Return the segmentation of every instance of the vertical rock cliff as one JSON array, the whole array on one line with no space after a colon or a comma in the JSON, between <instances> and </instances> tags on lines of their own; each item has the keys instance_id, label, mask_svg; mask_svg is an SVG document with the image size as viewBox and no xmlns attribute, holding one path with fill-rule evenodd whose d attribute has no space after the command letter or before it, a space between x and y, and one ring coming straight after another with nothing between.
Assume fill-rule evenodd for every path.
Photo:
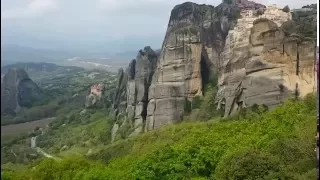
<instances>
[{"instance_id":1,"label":"vertical rock cliff","mask_svg":"<svg viewBox=\"0 0 320 180\"><path fill-rule=\"evenodd\" d=\"M123 81L121 77L119 82L123 90L126 85L126 92L120 91L126 95L126 111L125 122L130 123L134 131L133 135L143 131L147 131L158 128L164 125L182 121L185 110L184 106L187 100L191 100L196 96L203 96L206 84L214 77L218 77L218 92L215 99L219 109L223 112L223 116L228 116L244 107L249 107L255 104L263 104L271 108L284 102L287 97L305 95L313 91L315 79L313 71L314 49L313 39L308 38L299 31L304 31L308 34L314 34L300 25L306 21L299 19L299 15L295 14L293 19L290 12L286 12L274 6L266 6L247 0L223 1L225 2L216 7L188 2L175 6L172 10L166 34L159 55L148 47L140 50L136 59L131 62L126 72L127 80ZM301 23L296 28L296 23ZM314 21L307 18L312 23ZM298 18L299 22L295 22Z\"/></svg>"},{"instance_id":2,"label":"vertical rock cliff","mask_svg":"<svg viewBox=\"0 0 320 180\"><path fill-rule=\"evenodd\" d=\"M119 75L119 84L117 92L115 97L114 108L116 111L116 115L119 116L119 114L125 114L125 116L117 117L116 119L117 121L113 129L117 129L125 124L130 124L131 129L133 132L133 136L143 131L144 126L146 122L149 89L155 69L158 56L158 53L152 50L151 47L148 46L138 52L136 59L132 60L124 73L123 70L120 70ZM120 108L120 104L126 105L126 108ZM122 95L126 96L125 102L124 99Z\"/></svg>"},{"instance_id":3,"label":"vertical rock cliff","mask_svg":"<svg viewBox=\"0 0 320 180\"><path fill-rule=\"evenodd\" d=\"M216 7L205 5L199 5L191 2L187 2L177 6L172 10L169 22L168 27L157 64L156 70L149 92L149 100L146 125L146 130L150 130L161 127L162 125L181 121L184 113L184 105L186 98L190 99L197 95L201 96L203 93L203 87L208 81L210 77L217 74L218 64L225 42L229 30L235 23L240 13L239 8L234 4L223 3Z\"/></svg>"},{"instance_id":4,"label":"vertical rock cliff","mask_svg":"<svg viewBox=\"0 0 320 180\"><path fill-rule=\"evenodd\" d=\"M313 40L304 39L292 33L285 33L283 26L287 23L291 23L291 13L283 11L275 6L268 6L260 16L255 9L246 9L241 11L241 18L239 18L234 29L229 31L223 53L219 61L219 78L218 107L224 111L224 117L234 113L240 108L249 107L255 104L263 104L271 108L284 102L287 97L297 95L305 95L313 91L314 85L313 62L314 64L314 45Z\"/></svg>"},{"instance_id":5,"label":"vertical rock cliff","mask_svg":"<svg viewBox=\"0 0 320 180\"><path fill-rule=\"evenodd\" d=\"M19 111L21 107L30 107L35 103L43 98L43 93L41 89L31 80L26 72L22 69L9 69L7 73L4 75L3 80L1 84L1 114L14 114Z\"/></svg>"}]
</instances>

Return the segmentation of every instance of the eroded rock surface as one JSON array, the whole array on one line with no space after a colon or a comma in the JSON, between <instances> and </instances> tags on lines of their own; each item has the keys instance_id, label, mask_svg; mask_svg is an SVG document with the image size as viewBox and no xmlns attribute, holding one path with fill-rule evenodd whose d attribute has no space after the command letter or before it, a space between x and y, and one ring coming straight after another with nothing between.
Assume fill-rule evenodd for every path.
<instances>
[{"instance_id":1,"label":"eroded rock surface","mask_svg":"<svg viewBox=\"0 0 320 180\"><path fill-rule=\"evenodd\" d=\"M119 88L118 94L119 94L126 95L125 103L122 101L126 108L120 108L114 107L118 110L117 114L126 114L121 118L117 118L118 124L122 125L128 122L133 129L133 135L137 134L143 131L143 128L146 120L149 88L151 83L153 74L155 69L158 56L158 53L152 50L151 47L147 46L139 51L136 59L132 60L129 65L125 72L121 71L122 76L126 77L126 80L123 80L120 75L119 82ZM117 101L119 95L114 98ZM119 104L121 104L120 102L115 102Z\"/></svg>"},{"instance_id":2,"label":"eroded rock surface","mask_svg":"<svg viewBox=\"0 0 320 180\"><path fill-rule=\"evenodd\" d=\"M149 100L146 125L146 130L151 130L162 126L168 124L181 121L184 113L184 104L186 98L190 99L198 95L203 95L203 87L211 75L217 73L218 66L217 61L220 58L229 29L233 26L240 13L238 7L233 4L222 3L217 7L206 5L200 5L188 2L177 6L172 10L166 35L164 40L159 58L157 64L156 70L149 92Z\"/></svg>"},{"instance_id":3,"label":"eroded rock surface","mask_svg":"<svg viewBox=\"0 0 320 180\"><path fill-rule=\"evenodd\" d=\"M227 38L225 47L222 56L220 60L219 77L218 107L223 110L225 116L235 113L239 108L251 106L255 104L264 104L271 108L284 102L287 97L294 95L306 95L314 90L314 75L313 67L314 57L313 53L314 45L312 41L304 40L292 34L286 34L280 27L285 23L291 20L291 15L274 6L266 8L263 15L254 15L255 12L248 13L248 11L242 11L242 18L238 19L237 23L233 30L230 30Z\"/></svg>"},{"instance_id":4,"label":"eroded rock surface","mask_svg":"<svg viewBox=\"0 0 320 180\"><path fill-rule=\"evenodd\" d=\"M223 111L224 116L228 116L243 107L252 106L256 104L263 104L271 108L283 102L290 96L305 95L313 90L315 81L313 72L313 42L301 36L301 28L294 29L295 23L290 14L274 6L265 6L251 1L243 0L235 0L228 4L223 3L216 7L188 2L175 6L171 13L167 31L161 49L158 54L147 47L140 51L136 59L132 61L124 74L128 78L124 81L120 75L119 89L123 89L116 95L115 110L123 102L127 110L118 111L127 114L122 118L119 129L125 124L129 123L134 129L133 135L161 127L165 125L180 122L183 118L185 101L203 95L205 86L212 76L218 76L219 88L216 99L219 109Z\"/></svg>"}]
</instances>

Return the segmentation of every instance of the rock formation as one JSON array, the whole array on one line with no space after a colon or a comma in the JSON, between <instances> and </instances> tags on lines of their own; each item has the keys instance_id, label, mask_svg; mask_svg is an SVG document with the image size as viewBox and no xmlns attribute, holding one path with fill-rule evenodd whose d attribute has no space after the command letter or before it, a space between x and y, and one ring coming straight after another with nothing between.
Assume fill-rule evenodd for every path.
<instances>
[{"instance_id":1,"label":"rock formation","mask_svg":"<svg viewBox=\"0 0 320 180\"><path fill-rule=\"evenodd\" d=\"M148 46L141 50L140 50L136 58L137 59L132 60L129 65L125 72L120 68L119 74L119 78L118 85L114 102L114 106L116 119L116 123L113 129L118 129L118 125L122 125L125 123L129 123L131 126L134 134L132 135L142 132L146 119L147 113L148 97L149 89L156 65L158 54L154 51Z\"/></svg>"},{"instance_id":2,"label":"rock formation","mask_svg":"<svg viewBox=\"0 0 320 180\"><path fill-rule=\"evenodd\" d=\"M3 80L1 84L1 114L14 114L19 111L21 107L30 107L36 102L42 99L43 97L43 93L41 89L31 80L26 72L22 69L9 69L7 73L4 75Z\"/></svg>"},{"instance_id":3,"label":"rock formation","mask_svg":"<svg viewBox=\"0 0 320 180\"><path fill-rule=\"evenodd\" d=\"M313 62L314 64L314 45L312 40L302 40L293 34L286 35L281 27L285 23L291 20L291 15L274 6L268 6L265 10L263 15L258 16L248 12L253 10L241 11L242 18L238 19L237 23L233 30L230 30L227 38L225 47L221 58L219 61L219 85L218 100L219 106L224 112L225 117L235 112L240 108L245 107L249 107L255 104L263 104L271 108L285 101L288 96L297 95L305 95L313 91L314 85Z\"/></svg>"},{"instance_id":4,"label":"rock formation","mask_svg":"<svg viewBox=\"0 0 320 180\"><path fill-rule=\"evenodd\" d=\"M216 7L204 5L199 5L189 2L175 6L171 13L167 32L163 43L156 70L149 93L148 115L147 116L146 130L150 130L161 127L162 125L181 121L184 113L184 104L186 98L190 99L197 95L203 95L203 86L208 82L209 77L217 73L218 61L222 52L229 29L233 26L239 15L239 9L236 5L232 4L223 3Z\"/></svg>"},{"instance_id":5,"label":"rock formation","mask_svg":"<svg viewBox=\"0 0 320 180\"><path fill-rule=\"evenodd\" d=\"M136 60L131 61L130 65L125 73L121 70L118 92L115 99L115 105L116 113L120 112L118 107L121 101L126 107L125 121L129 122L135 130L133 134L158 128L166 124L171 124L182 120L185 111L184 106L187 100L191 100L196 96L202 96L204 92L204 86L209 82L211 77L218 77L219 89L216 99L219 108L226 117L235 112L240 108L251 106L255 104L263 104L271 108L285 101L287 97L303 95L312 92L314 86L313 55L314 46L312 40L301 36L300 31L293 29L295 23L290 14L274 6L266 6L245 0L226 1L216 7L188 2L175 6L171 13L167 31L160 51L158 55L148 47L140 51ZM126 98L119 98L120 94L126 94ZM126 92L122 89L126 88Z\"/></svg>"}]
</instances>

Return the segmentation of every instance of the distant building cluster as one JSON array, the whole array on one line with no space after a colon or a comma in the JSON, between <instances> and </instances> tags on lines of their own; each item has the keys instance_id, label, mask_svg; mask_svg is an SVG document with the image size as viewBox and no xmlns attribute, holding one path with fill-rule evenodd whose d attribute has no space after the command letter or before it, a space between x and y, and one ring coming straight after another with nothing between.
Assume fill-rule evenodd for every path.
<instances>
[{"instance_id":1,"label":"distant building cluster","mask_svg":"<svg viewBox=\"0 0 320 180\"><path fill-rule=\"evenodd\" d=\"M104 89L104 85L102 84L95 84L93 85L92 85L90 89L90 93L97 96L101 96Z\"/></svg>"}]
</instances>

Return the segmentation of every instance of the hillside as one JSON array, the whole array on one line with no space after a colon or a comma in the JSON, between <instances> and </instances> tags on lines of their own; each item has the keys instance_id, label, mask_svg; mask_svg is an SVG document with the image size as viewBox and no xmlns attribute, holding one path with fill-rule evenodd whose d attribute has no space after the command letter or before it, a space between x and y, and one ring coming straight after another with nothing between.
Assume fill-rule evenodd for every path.
<instances>
[{"instance_id":1,"label":"hillside","mask_svg":"<svg viewBox=\"0 0 320 180\"><path fill-rule=\"evenodd\" d=\"M239 180L248 179L314 179L316 175L315 135L316 131L316 109L314 91L316 80L314 69L314 38L315 28L314 6L291 11L289 7L280 8L275 5L268 6L247 0L227 0L216 6L187 2L177 5L172 9L161 49L156 51L148 45L136 51L136 55L125 68L117 69L110 67L113 71L119 70L117 74L99 69L87 69L43 63L32 64L28 63L12 65L22 67L34 77L34 83L51 98L36 102L19 113L1 117L2 128L8 132L1 136L1 159L2 177L8 179L142 179L235 179ZM94 62L81 58L71 58L68 62L74 64ZM36 127L23 127L31 124Z\"/></svg>"},{"instance_id":2,"label":"hillside","mask_svg":"<svg viewBox=\"0 0 320 180\"><path fill-rule=\"evenodd\" d=\"M85 70L81 68L58 66L54 64L46 63L18 63L20 64L11 65L3 67L3 70L10 71L10 68L16 68L23 67L24 71L34 77L33 81L41 90L43 96L39 93L37 97L42 97L42 98L35 100L30 100L31 105L24 108L14 114L9 114L1 117L1 125L20 123L37 120L44 118L55 116L58 111L65 108L71 109L84 107L85 102L85 98L91 85L98 83L104 83L106 87L107 92L112 91L115 87L114 83L116 79L116 75L113 73L101 70ZM5 103L6 98L2 98L2 103ZM33 97L24 95L25 98L31 98Z\"/></svg>"},{"instance_id":3,"label":"hillside","mask_svg":"<svg viewBox=\"0 0 320 180\"><path fill-rule=\"evenodd\" d=\"M291 100L270 112L263 113L259 111L252 112L225 120L214 119L210 121L193 123L188 122L177 125L173 125L122 141L92 152L87 158L76 155L70 156L61 161L56 161L48 159L36 162L22 173L17 173L6 171L3 176L9 179L115 179L260 179L316 179L316 156L314 152L315 112L315 96L308 96L305 100L295 101Z\"/></svg>"},{"instance_id":4,"label":"hillside","mask_svg":"<svg viewBox=\"0 0 320 180\"><path fill-rule=\"evenodd\" d=\"M41 103L46 97L43 91L28 75L23 69L19 68L12 68L14 69L9 69L7 73L3 77L1 84L1 115L14 115L22 111L22 108L29 108L35 105L35 103Z\"/></svg>"},{"instance_id":5,"label":"hillside","mask_svg":"<svg viewBox=\"0 0 320 180\"><path fill-rule=\"evenodd\" d=\"M3 74L7 73L9 69L16 68L21 68L25 70L32 79L36 81L43 78L48 77L59 75L70 74L82 71L85 69L73 66L59 66L55 64L51 63L44 63L42 62L38 63L34 62L30 62L28 63L17 63L8 65L1 67L1 73Z\"/></svg>"}]
</instances>

